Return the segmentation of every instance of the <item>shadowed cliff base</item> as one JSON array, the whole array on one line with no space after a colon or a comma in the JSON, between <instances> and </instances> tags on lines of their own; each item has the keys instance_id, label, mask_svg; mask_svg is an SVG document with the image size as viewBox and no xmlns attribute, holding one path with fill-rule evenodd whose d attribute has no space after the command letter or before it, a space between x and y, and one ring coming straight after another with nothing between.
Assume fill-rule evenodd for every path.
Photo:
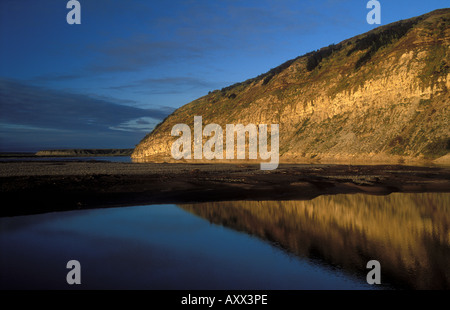
<instances>
[{"instance_id":1,"label":"shadowed cliff base","mask_svg":"<svg viewBox=\"0 0 450 310\"><path fill-rule=\"evenodd\" d=\"M98 162L0 162L0 192L5 203L0 210L0 216L11 216L49 212L106 207L130 206L161 203L186 203L241 200L259 201L268 200L308 200L321 195L348 193L365 193L377 195L385 195L394 192L450 192L450 167L421 167L384 165L374 166L330 165L294 165L282 164L274 171L261 171L258 165L208 164L149 164Z\"/></svg>"}]
</instances>

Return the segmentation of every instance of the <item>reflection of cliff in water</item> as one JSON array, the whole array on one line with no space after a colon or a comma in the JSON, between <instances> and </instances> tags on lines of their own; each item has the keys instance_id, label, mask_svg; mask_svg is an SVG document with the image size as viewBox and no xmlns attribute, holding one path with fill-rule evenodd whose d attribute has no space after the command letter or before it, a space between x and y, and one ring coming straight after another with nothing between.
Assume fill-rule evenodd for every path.
<instances>
[{"instance_id":1,"label":"reflection of cliff in water","mask_svg":"<svg viewBox=\"0 0 450 310\"><path fill-rule=\"evenodd\" d=\"M298 256L318 259L327 264L340 267L349 272L363 275L367 274L366 264L369 260L376 259L381 263L382 282L390 282L399 287L417 289L450 289L450 193L421 193L417 194L395 193L387 196L374 196L361 194L326 196L320 196L310 201L222 202L182 205L181 208L207 219L212 222L254 235L278 245L285 250Z\"/></svg>"}]
</instances>

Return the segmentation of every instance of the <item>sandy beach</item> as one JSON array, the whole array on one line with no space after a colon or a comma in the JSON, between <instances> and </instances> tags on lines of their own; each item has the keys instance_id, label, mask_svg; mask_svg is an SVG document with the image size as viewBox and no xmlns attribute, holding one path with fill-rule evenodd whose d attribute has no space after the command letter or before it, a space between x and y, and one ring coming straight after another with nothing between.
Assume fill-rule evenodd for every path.
<instances>
[{"instance_id":1,"label":"sandy beach","mask_svg":"<svg viewBox=\"0 0 450 310\"><path fill-rule=\"evenodd\" d=\"M260 200L307 200L321 195L347 193L365 193L383 195L395 192L450 192L450 167L420 167L393 165L361 166L343 165L306 165L282 164L274 171L261 171L259 165L231 164L180 164L118 163L93 161L34 161L0 162L1 194L4 202L1 208L0 216L13 216L48 212L95 208L130 206L163 203L186 203L216 201Z\"/></svg>"}]
</instances>

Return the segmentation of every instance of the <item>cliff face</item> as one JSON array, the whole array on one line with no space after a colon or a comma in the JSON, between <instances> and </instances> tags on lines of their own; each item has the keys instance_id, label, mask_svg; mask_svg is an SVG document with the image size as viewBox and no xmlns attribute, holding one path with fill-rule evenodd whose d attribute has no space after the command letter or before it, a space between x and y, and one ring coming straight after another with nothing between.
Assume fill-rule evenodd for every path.
<instances>
[{"instance_id":1,"label":"cliff face","mask_svg":"<svg viewBox=\"0 0 450 310\"><path fill-rule=\"evenodd\" d=\"M172 161L171 146L178 137L171 137L172 127L176 124L188 124L193 131L194 116L203 116L203 125L214 123L225 129L226 124L279 124L280 162L355 162L359 161L388 162L427 160L445 163L450 162L450 98L449 93L450 9L442 9L411 19L380 27L369 32L289 61L255 78L213 92L178 109L141 141L132 154L133 159L153 161Z\"/></svg>"}]
</instances>

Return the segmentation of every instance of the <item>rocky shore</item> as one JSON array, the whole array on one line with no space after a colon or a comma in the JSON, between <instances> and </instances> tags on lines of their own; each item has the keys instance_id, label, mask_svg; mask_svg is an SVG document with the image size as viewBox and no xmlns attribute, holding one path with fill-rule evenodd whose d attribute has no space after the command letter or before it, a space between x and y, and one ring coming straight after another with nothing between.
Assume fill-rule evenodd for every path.
<instances>
[{"instance_id":1,"label":"rocky shore","mask_svg":"<svg viewBox=\"0 0 450 310\"><path fill-rule=\"evenodd\" d=\"M278 169L271 171L260 171L259 165L233 164L179 164L121 163L94 161L87 162L77 161L53 161L49 162L39 161L0 162L0 193L4 202L1 207L0 216L12 216L60 211L107 207L116 207L163 203L189 203L213 201L227 201L250 200L254 201L277 200L300 200L311 199L321 195L347 193L365 193L383 195L395 192L450 192L450 167L439 166L429 167L390 165L365 166L359 165L307 165L281 164Z\"/></svg>"}]
</instances>

